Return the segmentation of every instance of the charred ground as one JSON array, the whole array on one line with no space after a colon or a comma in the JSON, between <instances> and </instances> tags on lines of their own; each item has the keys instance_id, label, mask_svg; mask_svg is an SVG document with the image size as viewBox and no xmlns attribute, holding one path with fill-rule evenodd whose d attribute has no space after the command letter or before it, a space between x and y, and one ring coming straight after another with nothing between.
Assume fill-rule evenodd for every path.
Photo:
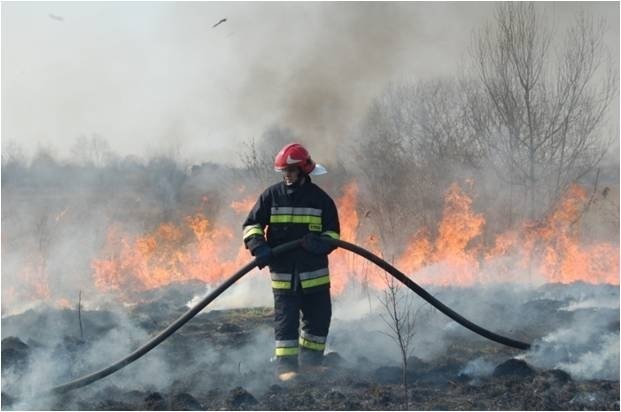
<instances>
[{"instance_id":1,"label":"charred ground","mask_svg":"<svg viewBox=\"0 0 621 412\"><path fill-rule=\"evenodd\" d=\"M183 313L198 284L192 283L164 288L151 292L142 303L126 309L123 314L107 309L82 311L84 337L79 334L77 311L46 308L35 309L2 319L2 409L105 410L208 410L229 409L256 410L398 410L404 408L400 365L384 359L397 358L395 346L387 345L377 348L369 332L360 327L360 320L338 320L338 308L333 326L331 351L325 357L326 370L318 374L306 374L294 382L282 384L274 378L270 361L272 342L272 309L265 307L209 311L198 315L159 347L122 371L84 388L53 398L28 398L27 394L64 382L105 366L123 356ZM540 359L485 340L467 331L455 331L446 320L442 345L444 349L440 355L418 357L419 351L416 347L408 368L410 410L619 410L619 380L587 379L541 363ZM618 316L602 307L565 310L581 290L581 301L587 300L595 289L600 296L618 294L618 288L601 286L594 288L587 285L545 285L531 294L529 300L492 307L498 317L506 316L511 309L517 310L531 327L512 333L535 343L534 352L544 353L545 336L560 326L571 326L588 311L606 319L600 333L619 336ZM370 348L366 353L353 342L357 339L365 341ZM358 337L350 331L360 329L366 336ZM420 329L439 326L431 321ZM110 353L110 341L118 346ZM422 338L418 345L431 345ZM453 295L445 289L445 300Z\"/></svg>"}]
</instances>

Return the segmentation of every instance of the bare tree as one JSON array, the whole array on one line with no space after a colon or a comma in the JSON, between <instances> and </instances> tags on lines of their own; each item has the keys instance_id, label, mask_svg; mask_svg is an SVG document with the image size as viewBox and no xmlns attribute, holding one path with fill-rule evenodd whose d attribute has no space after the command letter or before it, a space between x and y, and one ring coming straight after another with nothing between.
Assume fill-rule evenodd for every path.
<instances>
[{"instance_id":1,"label":"bare tree","mask_svg":"<svg viewBox=\"0 0 621 412\"><path fill-rule=\"evenodd\" d=\"M405 410L409 408L407 369L408 367L408 360L413 350L413 344L415 333L415 327L416 319L419 309L414 312L413 295L408 291L403 289L392 276L386 275L385 282L386 288L379 300L384 309L385 313L379 315L389 329L385 334L395 341L398 346L401 359L402 373L402 382L404 393Z\"/></svg>"},{"instance_id":2,"label":"bare tree","mask_svg":"<svg viewBox=\"0 0 621 412\"><path fill-rule=\"evenodd\" d=\"M19 185L20 181L20 177L22 177L27 166L26 163L26 158L22 146L15 140L12 139L2 140L1 163L1 183L3 189L10 185Z\"/></svg>"},{"instance_id":3,"label":"bare tree","mask_svg":"<svg viewBox=\"0 0 621 412\"><path fill-rule=\"evenodd\" d=\"M285 145L298 140L295 134L291 129L279 127L274 125L265 130L260 139L258 145L254 138L245 142L246 149L241 155L241 160L250 176L256 178L261 186L267 186L275 181L275 176L273 168L274 157L279 150Z\"/></svg>"},{"instance_id":4,"label":"bare tree","mask_svg":"<svg viewBox=\"0 0 621 412\"><path fill-rule=\"evenodd\" d=\"M399 205L407 204L408 194L403 188L407 186L414 173L411 166L413 162L409 157L403 133L407 128L402 126L398 121L406 121L411 118L408 113L398 113L391 109L391 105L396 105L392 95L384 94L374 101L360 127L356 142L352 149L353 156L357 161L352 165L362 178L363 192L371 194L361 199L362 207L368 211L369 221L377 226L375 232L379 234L383 249L398 241L392 237L399 234L398 228L406 222L409 216ZM390 198L390 202L385 201Z\"/></svg>"},{"instance_id":5,"label":"bare tree","mask_svg":"<svg viewBox=\"0 0 621 412\"><path fill-rule=\"evenodd\" d=\"M479 114L472 120L478 132L484 133L490 152L490 159L497 160L496 169L512 187L519 186L524 187L529 217L534 218L536 200L542 200L544 205L554 201L566 186L596 168L610 142L601 136L604 117L615 93L616 77L610 65L605 65L605 51L602 41L605 26L600 22L595 22L584 14L580 14L560 45L556 45L553 34L533 3L507 2L498 6L493 26L488 26L476 37L473 52L478 77L484 91L469 101L478 105L469 112L481 110L484 117Z\"/></svg>"},{"instance_id":6,"label":"bare tree","mask_svg":"<svg viewBox=\"0 0 621 412\"><path fill-rule=\"evenodd\" d=\"M381 237L383 248L401 244L412 234L403 232L403 227L418 228L422 226L433 227L440 217L443 200L443 192L440 188L446 187L456 179L463 177L466 170L471 174L477 169L486 153L477 134L468 121L468 114L463 89L467 85L449 78L415 83L393 84L374 100L361 124L351 151L357 161L352 165L363 178L363 183L369 194L366 205Z\"/></svg>"},{"instance_id":7,"label":"bare tree","mask_svg":"<svg viewBox=\"0 0 621 412\"><path fill-rule=\"evenodd\" d=\"M22 147L16 140L12 139L7 139L2 142L1 159L1 163L3 168L8 165L14 163L25 164L25 155Z\"/></svg>"},{"instance_id":8,"label":"bare tree","mask_svg":"<svg viewBox=\"0 0 621 412\"><path fill-rule=\"evenodd\" d=\"M460 82L450 79L443 79L424 82L417 85L415 94L413 97L417 103L414 120L414 128L411 137L413 151L421 156L421 161L437 164L442 170L454 164L475 169L479 167L481 160L485 154L478 137L467 120L467 108L462 97L464 93L463 88L467 86L465 81ZM427 167L434 167L430 163Z\"/></svg>"},{"instance_id":9,"label":"bare tree","mask_svg":"<svg viewBox=\"0 0 621 412\"><path fill-rule=\"evenodd\" d=\"M80 290L79 289L78 303L77 308L78 320L80 332L80 338L83 342L84 338L81 311L82 306L81 301L82 291Z\"/></svg>"},{"instance_id":10,"label":"bare tree","mask_svg":"<svg viewBox=\"0 0 621 412\"><path fill-rule=\"evenodd\" d=\"M147 168L148 173L147 177L147 181L151 188L152 193L160 208L164 219L170 219L176 210L181 199L182 188L187 179L187 176L182 168L172 158L163 156L151 159L148 163Z\"/></svg>"},{"instance_id":11,"label":"bare tree","mask_svg":"<svg viewBox=\"0 0 621 412\"><path fill-rule=\"evenodd\" d=\"M241 156L241 160L245 167L248 174L254 177L259 181L261 186L265 186L269 184L269 182L273 180L273 173L270 172L273 167L273 159L271 163L265 151L258 148L254 139L251 139L244 143L246 148Z\"/></svg>"},{"instance_id":12,"label":"bare tree","mask_svg":"<svg viewBox=\"0 0 621 412\"><path fill-rule=\"evenodd\" d=\"M77 163L83 166L89 166L97 168L101 168L107 165L108 163L114 156L107 140L98 134L93 134L89 137L84 135L78 137L73 144L70 151Z\"/></svg>"}]
</instances>

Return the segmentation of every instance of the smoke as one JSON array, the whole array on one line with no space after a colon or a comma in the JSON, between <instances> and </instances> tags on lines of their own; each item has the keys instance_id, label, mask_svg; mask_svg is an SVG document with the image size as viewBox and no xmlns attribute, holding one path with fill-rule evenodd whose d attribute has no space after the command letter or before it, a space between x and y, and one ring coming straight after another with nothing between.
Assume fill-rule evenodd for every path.
<instances>
[{"instance_id":1,"label":"smoke","mask_svg":"<svg viewBox=\"0 0 621 412\"><path fill-rule=\"evenodd\" d=\"M60 402L63 409L76 409L82 400L106 400L114 397L115 391L155 391L166 393L170 391L204 393L210 388L221 387L223 381L234 386L241 385L253 391L265 391L270 381L264 378L273 349L273 335L270 327L253 327L250 334L233 335L222 334L209 319L215 318L209 313L200 315L193 320L193 326L183 328L165 342L135 362L101 381L73 392L69 399L37 397L40 391L96 371L128 355L132 350L146 343L153 331L145 329L139 324L137 314L123 311L108 312L102 311L88 313L83 316L88 320L106 313L109 318L99 331L92 322L87 322L85 330L90 331L83 340L67 334L76 313L71 311L69 318L66 313L48 309L3 319L3 323L8 322L8 328L3 327L3 334L18 332L21 339L28 343L30 350L28 367L23 371L16 368L3 370L3 392L19 400L11 407L18 410L47 409Z\"/></svg>"},{"instance_id":2,"label":"smoke","mask_svg":"<svg viewBox=\"0 0 621 412\"><path fill-rule=\"evenodd\" d=\"M37 14L42 8L3 4L3 39L2 296L3 336L19 336L33 345L32 364L24 376L3 375L3 390L26 394L108 364L147 340L153 329L119 311L86 327L103 330L91 344L77 344L65 338L77 334L75 311L61 325L51 316L29 329L33 316L52 310L39 302L74 308L82 291L82 310L113 307L121 290L106 295L94 285L92 258L117 259L118 250L104 250L108 228L117 223L128 235L142 235L169 221L180 225L184 218L200 211L208 217L210 228L220 225L233 228L237 237L243 217L228 206L242 195L256 198L258 191L248 174L222 164L240 162L240 141L262 135L261 144L283 143L268 133L272 124L290 131L279 137L293 136L308 144L316 160L335 164L342 173L328 179L347 179L342 162L355 160L346 149L352 127L365 115L371 101L391 81L407 78L423 79L456 72L454 63L464 47L454 38L463 38L491 9L438 3L294 4L281 3L253 4L162 3L145 8L137 5L54 5L54 14L65 16L62 23ZM493 331L536 343L524 358L539 368L560 368L581 379L619 377L619 287L578 285L493 285L475 288L430 287L432 294L465 317ZM262 378L273 348L272 331L267 327L234 348L198 344L190 359L170 353L171 347L192 337L174 335L170 341L107 381L122 388L162 390L180 382L183 387L208 387L224 381L261 389L268 383ZM380 316L379 291L355 285L334 299L334 319L327 346L358 368L366 369L399 362L399 353ZM417 325L413 355L427 361L458 355L467 374L484 377L501 358L515 355L473 334L419 300L424 313ZM206 317L221 309L272 306L267 270L251 272L209 307ZM111 144L72 151L72 163L57 162L54 149L39 151L28 167L5 163L5 157L24 158L18 149L5 145L8 137L25 142L38 135L44 146L96 145L99 139L74 140L80 135L96 132ZM609 201L609 213L598 222L604 239L619 235L611 221L618 221L618 204L613 202L618 178L614 176L612 194L594 197L593 206ZM496 176L483 181L481 202L506 222L506 211L501 205ZM415 200L396 204L406 215L418 215L441 208ZM214 289L215 281L183 298L184 311ZM511 257L484 267L485 278L495 281L496 267L514 267ZM416 274L415 278L433 279L443 269L436 264ZM394 188L420 199L419 192L399 183ZM394 173L390 157L379 160L383 171ZM5 316L25 311L21 323L9 322ZM222 236L218 242L239 246L241 239ZM217 161L185 171L185 163ZM489 348L495 355L480 357L479 347ZM443 189L432 179L430 187L435 196ZM385 210L386 198L370 193ZM210 25L224 16L228 21L214 29ZM78 54L83 65L69 65ZM152 158L123 157L131 153ZM369 173L367 161L358 164ZM481 178L493 175L483 170ZM512 273L523 280L524 273ZM98 389L86 389L88 396Z\"/></svg>"},{"instance_id":3,"label":"smoke","mask_svg":"<svg viewBox=\"0 0 621 412\"><path fill-rule=\"evenodd\" d=\"M491 375L494 369L497 365L493 362L489 360L482 358L476 358L465 365L461 372L463 374L475 378L487 377Z\"/></svg>"},{"instance_id":4,"label":"smoke","mask_svg":"<svg viewBox=\"0 0 621 412\"><path fill-rule=\"evenodd\" d=\"M3 300L2 311L3 315L23 310L30 304L43 300L65 298L70 306L77 305L79 290L83 291L83 298L89 300L93 298L92 282L90 278L90 261L99 249L101 240L110 221L109 205L98 195L95 188L61 188L57 187L58 182L76 180L59 174L48 178L57 180L47 189L40 189L34 185L29 187L30 190L39 191L39 195L33 196L15 192L3 185L3 201L2 296Z\"/></svg>"},{"instance_id":5,"label":"smoke","mask_svg":"<svg viewBox=\"0 0 621 412\"><path fill-rule=\"evenodd\" d=\"M425 12L411 5L387 3L383 4L357 4L355 8L345 4L259 4L230 5L220 11L229 19L215 30L203 24L205 15L211 12L209 7L176 7L171 14L171 24L184 24L195 39L205 39L209 52L197 58L193 65L207 69L204 74L197 74L197 78L214 75L221 81L216 87L209 85L209 102L226 101L229 106L218 113L219 133L230 135L233 130L240 137L256 137L269 125L275 124L294 130L304 143L311 144L315 158L327 162L334 161L334 149L347 135L351 126L365 111L369 101L396 75L402 75L407 64L413 60L411 49L422 44L420 14ZM185 39L188 32L173 33L175 40ZM197 81L199 87L208 85L204 81Z\"/></svg>"},{"instance_id":6,"label":"smoke","mask_svg":"<svg viewBox=\"0 0 621 412\"><path fill-rule=\"evenodd\" d=\"M176 148L192 162L209 161L237 162L237 144L259 134L272 123L292 128L317 147L317 158L332 159L337 142L344 139L350 127L359 119L371 98L390 82L404 78L426 79L459 73L471 33L493 14L493 7L487 4L431 3L243 3L193 2L189 3L107 4L58 3L53 5L4 4L3 17L2 137L27 142L27 153L33 153L37 144L54 145L65 154L77 137L96 133L110 141L110 149L121 154L148 157ZM608 41L612 50L618 50L618 22L613 18L617 5L589 5L590 10L611 20ZM579 5L559 4L553 7L559 22L570 21ZM80 64L67 64L80 55ZM223 18L228 20L214 28L213 24ZM62 22L49 16L62 16Z\"/></svg>"},{"instance_id":7,"label":"smoke","mask_svg":"<svg viewBox=\"0 0 621 412\"><path fill-rule=\"evenodd\" d=\"M40 311L33 311L27 318L3 319L3 337L7 334L18 336L28 344L31 350L27 369L20 371L18 376L5 376L3 370L3 390L22 400L15 405L16 409L34 409L42 407L53 400L41 398L35 395L44 390L82 375L86 372L93 372L127 355L130 349L145 341L149 335L145 331L134 325L124 311L83 313L87 333L84 340L75 336L77 317L75 312L54 310L50 307ZM137 370L129 374L121 372L115 375L114 384L130 387L135 384L137 377L142 384L164 387L171 383L165 371L170 368L155 350L151 356L143 362L137 361ZM98 327L105 327L103 332L98 332ZM102 322L101 316L108 317Z\"/></svg>"},{"instance_id":8,"label":"smoke","mask_svg":"<svg viewBox=\"0 0 621 412\"><path fill-rule=\"evenodd\" d=\"M521 355L514 350L484 339L459 325L416 297L413 309L422 313L417 318L413 348L409 355L423 361L425 365L440 365L450 361L462 366L459 373L475 378L488 378L498 364L511 357L522 358L538 369L558 368L568 372L575 379L617 379L619 372L619 310L610 303L620 298L615 286L578 284L564 285L545 284L539 287L514 288L503 285L473 288L432 287L429 292L468 319L496 333L531 342L534 349ZM245 329L242 318L215 309L200 314L165 342L131 365L100 382L76 392L71 402L109 398L114 391L147 391L204 393L210 388L242 386L254 393L265 392L271 383L265 374L272 369L269 360L273 353L273 333L270 319ZM155 306L146 305L127 311L88 311L83 314L86 332L84 341L77 339L76 312L43 308L3 319L2 336L18 336L32 348L27 371L3 371L3 392L23 399L14 407L18 409L48 408L53 400L28 400L28 396L52 385L59 384L108 365L144 343L175 316L170 307L155 312ZM400 366L400 351L382 317L386 315L379 301L382 292L353 286L334 298L333 318L326 351L338 353L345 361L344 367L371 379L381 366ZM239 303L233 289L218 307L249 306L260 302L247 300ZM246 286L240 282L241 289L260 287L261 276L250 275ZM414 373L421 373L415 361L410 363ZM152 319L145 323L144 314ZM166 296L161 296L162 303L166 303Z\"/></svg>"},{"instance_id":9,"label":"smoke","mask_svg":"<svg viewBox=\"0 0 621 412\"><path fill-rule=\"evenodd\" d=\"M619 292L617 287L606 285L599 286L575 283L570 285L548 284L538 286L495 285L466 288L431 287L426 289L442 302L472 322L496 333L531 343L533 349L522 354L476 335L421 301L414 306L422 307L424 316L420 316L416 323L412 355L429 363L453 357L463 364L462 373L477 378L490 376L496 365L511 357L522 357L536 368L547 369L557 368L566 371L575 379L619 379ZM373 365L400 364L400 350L380 316L384 310L378 302L379 293L371 291L366 295L356 291L348 291L335 299L334 319L327 345L359 367L367 369ZM481 358L481 349L487 354Z\"/></svg>"},{"instance_id":10,"label":"smoke","mask_svg":"<svg viewBox=\"0 0 621 412\"><path fill-rule=\"evenodd\" d=\"M603 292L600 296L594 297L570 298L566 306L560 308L558 312L566 312L570 317L569 324L561 325L535 342L533 350L526 355L525 359L542 368L558 368L566 371L574 377L582 379L618 379L619 375L619 299L617 293L616 306L607 294Z\"/></svg>"},{"instance_id":11,"label":"smoke","mask_svg":"<svg viewBox=\"0 0 621 412\"><path fill-rule=\"evenodd\" d=\"M271 295L271 288L269 279L269 275L266 270L262 271L255 269L221 295L220 297L209 306L209 310L216 310L242 308L271 306L273 302ZM197 294L185 305L189 308L193 307L201 301L206 296L212 293L215 288L220 285L205 285L205 294Z\"/></svg>"}]
</instances>

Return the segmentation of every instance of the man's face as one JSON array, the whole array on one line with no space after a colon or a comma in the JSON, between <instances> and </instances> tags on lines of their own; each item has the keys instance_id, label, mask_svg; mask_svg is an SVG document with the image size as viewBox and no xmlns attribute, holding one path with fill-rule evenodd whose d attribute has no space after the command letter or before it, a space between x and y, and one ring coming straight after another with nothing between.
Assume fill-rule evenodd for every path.
<instances>
[{"instance_id":1,"label":"man's face","mask_svg":"<svg viewBox=\"0 0 621 412\"><path fill-rule=\"evenodd\" d=\"M298 179L300 175L300 171L299 167L295 166L285 168L282 172L283 178L287 186L293 185Z\"/></svg>"}]
</instances>

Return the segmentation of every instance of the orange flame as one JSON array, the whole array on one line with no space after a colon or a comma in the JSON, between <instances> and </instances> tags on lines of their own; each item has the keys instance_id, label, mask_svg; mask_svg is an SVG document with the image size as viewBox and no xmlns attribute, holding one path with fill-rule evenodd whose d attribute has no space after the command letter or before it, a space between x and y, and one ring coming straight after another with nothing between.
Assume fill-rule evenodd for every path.
<instances>
[{"instance_id":1,"label":"orange flame","mask_svg":"<svg viewBox=\"0 0 621 412\"><path fill-rule=\"evenodd\" d=\"M245 214L249 213L252 208L253 207L256 200L256 196L249 196L244 199L240 201L233 201L230 205L233 210L238 214Z\"/></svg>"},{"instance_id":2,"label":"orange flame","mask_svg":"<svg viewBox=\"0 0 621 412\"><path fill-rule=\"evenodd\" d=\"M56 300L56 306L60 308L66 309L70 309L72 308L72 304L71 303L68 299L64 298L61 298Z\"/></svg>"},{"instance_id":3,"label":"orange flame","mask_svg":"<svg viewBox=\"0 0 621 412\"><path fill-rule=\"evenodd\" d=\"M439 234L431 251L428 236L420 235L414 238L398 263L410 273L415 273L418 281L444 285L448 284L467 285L477 282L508 282L538 278L547 282L560 282L567 283L578 280L594 283L619 284L619 248L609 244L582 245L579 234L577 222L586 200L586 192L578 186L572 186L547 219L539 223L528 222L523 224L519 230L510 231L499 235L490 249L484 251L480 238L485 221L482 216L471 211L471 201L456 185L452 185L446 196L443 217L438 230Z\"/></svg>"},{"instance_id":4,"label":"orange flame","mask_svg":"<svg viewBox=\"0 0 621 412\"><path fill-rule=\"evenodd\" d=\"M519 230L506 233L498 237L494 246L485 257L486 262L502 257L513 256L518 258L510 261L523 271L534 272L545 281L567 283L580 280L591 283L600 283L619 284L619 247L608 243L588 244L581 242L578 222L587 198L586 190L574 184L565 194L556 208L545 220L537 223L525 222ZM505 273L515 272L516 266L504 269Z\"/></svg>"},{"instance_id":5,"label":"orange flame","mask_svg":"<svg viewBox=\"0 0 621 412\"><path fill-rule=\"evenodd\" d=\"M186 218L184 227L177 227L170 223L163 223L151 233L143 236L133 237L121 231L118 227L114 227L109 231L106 244L107 258L93 260L92 265L94 272L95 285L102 290L135 291L145 290L165 285L172 282L196 279L208 282L217 282L248 261L242 246L236 255L231 256L228 246L236 240L232 230L225 227L211 227L209 220L200 213Z\"/></svg>"},{"instance_id":6,"label":"orange flame","mask_svg":"<svg viewBox=\"0 0 621 412\"><path fill-rule=\"evenodd\" d=\"M470 285L477 282L508 282L538 278L550 282L570 282L578 280L595 283L619 284L619 249L613 245L605 243L584 246L580 241L576 221L586 201L585 190L577 186L570 188L555 210L543 222L522 224L519 229L500 234L489 248L484 245L482 235L486 219L472 210L472 199L456 184L452 184L446 193L442 218L437 227L437 236L433 240L428 229L421 229L412 238L396 261L395 265L421 283L441 285ZM184 219L183 225L178 227L170 223L163 223L151 233L141 236L130 236L117 227L110 228L105 250L107 257L92 262L96 287L105 290L144 290L177 281L196 279L208 282L220 282L251 258L241 245L238 231L225 226L214 226L201 212ZM338 295L352 282L364 283L376 288L384 288L384 280L381 270L365 264L348 252L339 249L331 255L332 290ZM360 220L357 210L358 186L352 182L344 187L342 196L336 201L341 221L341 239L360 244L381 256L382 246L378 236L371 233L360 238ZM246 213L256 199L250 196L230 204L236 213Z\"/></svg>"},{"instance_id":7,"label":"orange flame","mask_svg":"<svg viewBox=\"0 0 621 412\"><path fill-rule=\"evenodd\" d=\"M25 265L19 274L20 283L13 286L3 285L2 292L3 309L12 307L26 302L45 301L49 301L52 295L49 286L49 278L44 259L41 257L37 257L33 260Z\"/></svg>"}]
</instances>

